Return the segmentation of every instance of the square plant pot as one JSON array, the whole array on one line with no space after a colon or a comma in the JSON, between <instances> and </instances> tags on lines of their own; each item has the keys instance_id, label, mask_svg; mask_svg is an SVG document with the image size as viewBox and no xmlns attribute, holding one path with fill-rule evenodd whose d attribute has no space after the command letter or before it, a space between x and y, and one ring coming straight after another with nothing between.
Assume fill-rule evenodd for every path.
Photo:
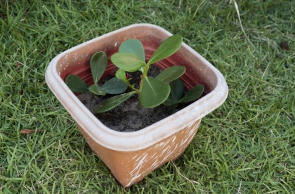
<instances>
[{"instance_id":1,"label":"square plant pot","mask_svg":"<svg viewBox=\"0 0 295 194\"><path fill-rule=\"evenodd\" d=\"M109 58L113 53L117 52L120 45L124 40L131 38L139 39L143 43L147 59L149 59L160 43L173 34L160 27L149 24L134 24L106 34L74 47L56 56L50 63L46 72L46 81L49 87L61 103L73 118L84 137L91 148L108 167L114 176L122 186L129 187L133 184L140 181L149 173L169 161L173 161L182 155L188 145L192 140L196 132L203 117L221 105L227 97L228 91L228 87L224 78L220 72L205 59L190 47L184 43L177 52L168 58L154 64L163 69L175 65L181 65L186 67L186 73L181 77L188 89L198 84L203 84L205 89L203 97L186 107L160 121L138 131L132 132L118 132L107 127L94 116L80 101L65 83L66 76L70 74L75 74L82 78L86 83L91 84L90 59L93 54L99 51L105 51ZM109 59L109 63L105 75L115 73L116 69Z\"/></svg>"}]
</instances>

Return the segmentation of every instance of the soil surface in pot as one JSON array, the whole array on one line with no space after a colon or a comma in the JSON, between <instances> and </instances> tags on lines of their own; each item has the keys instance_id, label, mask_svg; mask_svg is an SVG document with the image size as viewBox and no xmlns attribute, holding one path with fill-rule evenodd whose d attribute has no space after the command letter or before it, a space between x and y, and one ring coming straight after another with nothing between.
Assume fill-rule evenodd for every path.
<instances>
[{"instance_id":1,"label":"soil surface in pot","mask_svg":"<svg viewBox=\"0 0 295 194\"><path fill-rule=\"evenodd\" d=\"M167 106L163 105L150 109L144 108L138 109L138 96L134 95L129 99L120 105L109 111L104 113L96 114L94 112L94 108L100 104L104 100L113 96L114 95L99 96L88 93L84 94L79 94L78 97L83 104L105 125L111 129L122 132L130 132L140 130L169 116L188 105L189 104L180 104L172 106ZM142 72L134 72L127 75L132 79L131 83L134 83L137 88L141 73ZM149 76L154 77L161 72L161 69L151 65L149 72ZM107 77L106 80L110 79L112 77ZM105 80L100 83L101 85Z\"/></svg>"}]
</instances>

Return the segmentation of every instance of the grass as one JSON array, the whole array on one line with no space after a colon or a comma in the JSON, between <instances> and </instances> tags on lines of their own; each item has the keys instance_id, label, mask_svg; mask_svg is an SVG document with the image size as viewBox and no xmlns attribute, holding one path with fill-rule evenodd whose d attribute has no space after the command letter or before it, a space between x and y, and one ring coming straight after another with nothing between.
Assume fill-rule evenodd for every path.
<instances>
[{"instance_id":1,"label":"grass","mask_svg":"<svg viewBox=\"0 0 295 194\"><path fill-rule=\"evenodd\" d=\"M153 0L147 1L109 1L105 0L61 1L23 1L2 0L0 4L0 37L1 41L0 52L0 112L0 193L181 193L295 193L295 94L294 90L295 82L295 1L253 0L248 1L234 0L188 0L166 1ZM115 180L101 160L91 151L70 116L56 99L45 83L44 74L49 62L59 53L76 45L106 33L134 23L150 23L158 25L175 34L182 34L184 41L218 68L225 77L229 87L229 96L225 103L219 108L203 118L202 123L196 136L182 157L173 163L168 163L151 173L141 182L128 189L123 189ZM34 130L32 134L20 133L25 129Z\"/></svg>"}]
</instances>

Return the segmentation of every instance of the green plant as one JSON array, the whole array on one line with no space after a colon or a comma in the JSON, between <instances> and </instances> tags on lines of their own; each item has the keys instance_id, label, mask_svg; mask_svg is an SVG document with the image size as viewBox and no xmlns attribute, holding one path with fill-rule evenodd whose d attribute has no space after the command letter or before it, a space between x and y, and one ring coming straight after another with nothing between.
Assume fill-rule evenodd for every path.
<instances>
[{"instance_id":1,"label":"green plant","mask_svg":"<svg viewBox=\"0 0 295 194\"><path fill-rule=\"evenodd\" d=\"M178 103L184 103L193 101L200 97L204 89L203 85L197 85L184 95L184 85L180 78L185 73L186 69L184 66L173 66L166 69L153 78L148 76L148 72L151 65L174 54L180 47L182 43L182 37L179 35L173 35L165 40L157 49L147 63L145 61L145 52L142 43L136 39L129 39L123 42L119 47L119 51L111 56L111 60L114 65L118 67L115 77L107 81L101 86L97 85L106 68L108 63L108 59L105 52L98 52L93 55L90 61L91 72L93 77L94 83L93 85L89 86L80 78L77 76L72 74L66 77L66 83L70 89L74 92L84 93L89 91L97 95L116 94L120 94L103 101L94 111L98 113L106 112L119 105L130 98L132 95L137 94L139 107L153 108L161 104L168 105L172 105ZM130 79L126 76L126 72L135 72L140 70L141 74L141 79L138 89L130 83ZM132 90L130 92L124 93L128 87Z\"/></svg>"}]
</instances>

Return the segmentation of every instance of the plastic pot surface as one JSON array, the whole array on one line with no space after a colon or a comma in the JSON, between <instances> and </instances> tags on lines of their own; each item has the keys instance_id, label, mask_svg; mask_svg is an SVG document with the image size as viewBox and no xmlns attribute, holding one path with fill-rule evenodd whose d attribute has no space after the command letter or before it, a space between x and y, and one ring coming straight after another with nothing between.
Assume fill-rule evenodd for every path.
<instances>
[{"instance_id":1,"label":"plastic pot surface","mask_svg":"<svg viewBox=\"0 0 295 194\"><path fill-rule=\"evenodd\" d=\"M147 59L149 59L160 43L172 34L161 27L149 24L134 24L106 34L74 47L56 56L50 63L46 72L46 81L49 87L61 103L73 118L84 137L91 148L108 167L114 176L122 186L129 187L133 184L143 179L147 174L169 161L177 159L181 155L192 140L198 129L201 119L206 115L218 107L226 100L228 92L228 87L224 78L220 72L211 64L190 47L184 43L178 51L170 57L154 64L163 69L175 65L181 65L186 67L186 72L182 77L186 87L189 89L198 84L203 84L205 87L205 96L181 110L170 116L154 124L134 132L120 132L110 129L104 125L85 107L71 90L67 86L64 81L67 75L72 74L76 74L89 84L93 84L90 69L90 59L93 54L99 51L105 51L110 59L113 53L117 52L120 45L124 40L131 38L137 38L143 43ZM115 73L116 68L110 61L104 76Z\"/></svg>"}]
</instances>

